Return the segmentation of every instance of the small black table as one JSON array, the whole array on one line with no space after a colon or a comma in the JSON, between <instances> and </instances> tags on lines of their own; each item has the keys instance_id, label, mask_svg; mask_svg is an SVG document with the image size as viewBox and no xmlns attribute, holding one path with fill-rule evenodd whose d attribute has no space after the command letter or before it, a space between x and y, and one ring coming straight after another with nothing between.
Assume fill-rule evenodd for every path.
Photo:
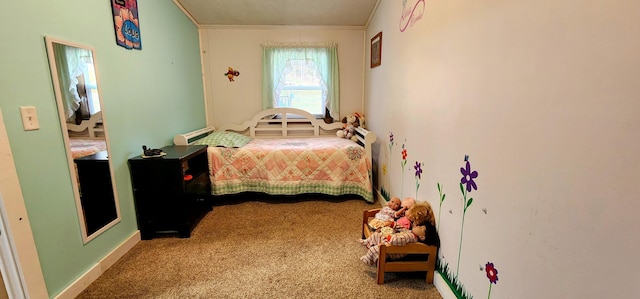
<instances>
[{"instance_id":1,"label":"small black table","mask_svg":"<svg viewBox=\"0 0 640 299\"><path fill-rule=\"evenodd\" d=\"M197 223L211 209L211 203L206 200L211 194L207 158L207 145L188 145L186 146L166 146L161 149L167 154L161 157L151 158L134 157L128 160L133 188L137 219L142 239L152 239L156 234L165 233L177 233L179 237L187 238Z\"/></svg>"}]
</instances>

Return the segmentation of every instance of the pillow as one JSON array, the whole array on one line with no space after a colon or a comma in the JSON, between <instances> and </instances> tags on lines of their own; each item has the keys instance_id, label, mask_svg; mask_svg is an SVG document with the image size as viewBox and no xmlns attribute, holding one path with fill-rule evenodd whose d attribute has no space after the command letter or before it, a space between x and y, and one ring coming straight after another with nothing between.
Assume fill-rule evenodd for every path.
<instances>
[{"instance_id":1,"label":"pillow","mask_svg":"<svg viewBox=\"0 0 640 299\"><path fill-rule=\"evenodd\" d=\"M252 138L238 133L233 132L221 131L214 131L205 137L200 139L193 143L197 145L206 145L218 147L236 148L241 147L245 145L252 140Z\"/></svg>"}]
</instances>

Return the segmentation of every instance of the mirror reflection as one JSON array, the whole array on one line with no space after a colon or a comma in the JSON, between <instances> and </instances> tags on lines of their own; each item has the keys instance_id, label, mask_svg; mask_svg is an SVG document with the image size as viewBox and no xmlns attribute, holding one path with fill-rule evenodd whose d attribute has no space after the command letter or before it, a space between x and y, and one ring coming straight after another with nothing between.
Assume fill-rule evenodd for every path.
<instances>
[{"instance_id":1,"label":"mirror reflection","mask_svg":"<svg viewBox=\"0 0 640 299\"><path fill-rule=\"evenodd\" d=\"M45 37L55 95L61 123L62 133L65 141L72 185L76 199L76 205L84 242L88 242L120 220L120 213L114 185L112 178L113 174L108 152L108 140L102 104L98 87L97 65L95 63L95 52L93 48L55 39L50 37Z\"/></svg>"}]
</instances>

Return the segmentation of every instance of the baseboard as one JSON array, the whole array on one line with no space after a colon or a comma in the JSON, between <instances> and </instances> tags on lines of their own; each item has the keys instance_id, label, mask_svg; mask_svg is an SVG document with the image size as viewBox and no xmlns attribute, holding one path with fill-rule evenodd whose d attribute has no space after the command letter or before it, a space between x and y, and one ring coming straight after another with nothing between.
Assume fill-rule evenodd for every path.
<instances>
[{"instance_id":1,"label":"baseboard","mask_svg":"<svg viewBox=\"0 0 640 299\"><path fill-rule=\"evenodd\" d=\"M437 270L434 274L434 281L433 283L436 288L441 295L443 299L457 299L457 297L453 292L449 286L438 271Z\"/></svg>"},{"instance_id":2,"label":"baseboard","mask_svg":"<svg viewBox=\"0 0 640 299\"><path fill-rule=\"evenodd\" d=\"M138 243L141 239L139 230L138 230L118 246L87 271L60 293L53 298L58 299L72 299L76 297L103 273L130 250L134 245Z\"/></svg>"},{"instance_id":3,"label":"baseboard","mask_svg":"<svg viewBox=\"0 0 640 299\"><path fill-rule=\"evenodd\" d=\"M384 197L379 190L380 189L376 189L377 198L378 202L379 203L381 207L383 207L387 205L387 203Z\"/></svg>"},{"instance_id":4,"label":"baseboard","mask_svg":"<svg viewBox=\"0 0 640 299\"><path fill-rule=\"evenodd\" d=\"M111 252L98 262L103 273L105 271L109 268L123 256L136 244L141 240L140 231L136 230L137 231L133 234L126 240L117 247Z\"/></svg>"}]
</instances>

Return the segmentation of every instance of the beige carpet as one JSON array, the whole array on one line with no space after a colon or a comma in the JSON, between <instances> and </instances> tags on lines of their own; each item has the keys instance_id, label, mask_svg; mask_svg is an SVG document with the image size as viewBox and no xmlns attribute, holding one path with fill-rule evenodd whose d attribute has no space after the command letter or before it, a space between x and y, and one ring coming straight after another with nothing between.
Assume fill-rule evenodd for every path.
<instances>
[{"instance_id":1,"label":"beige carpet","mask_svg":"<svg viewBox=\"0 0 640 299\"><path fill-rule=\"evenodd\" d=\"M359 199L342 198L338 200L308 195L304 200L288 198L281 200L244 201L239 203L217 206L202 219L189 238L164 237L139 242L121 259L86 289L78 298L442 298L434 286L426 284L424 273L409 273L387 274L384 285L377 285L375 268L362 263L359 259L367 250L355 241L361 236L360 224L363 210L378 207Z\"/></svg>"}]
</instances>

